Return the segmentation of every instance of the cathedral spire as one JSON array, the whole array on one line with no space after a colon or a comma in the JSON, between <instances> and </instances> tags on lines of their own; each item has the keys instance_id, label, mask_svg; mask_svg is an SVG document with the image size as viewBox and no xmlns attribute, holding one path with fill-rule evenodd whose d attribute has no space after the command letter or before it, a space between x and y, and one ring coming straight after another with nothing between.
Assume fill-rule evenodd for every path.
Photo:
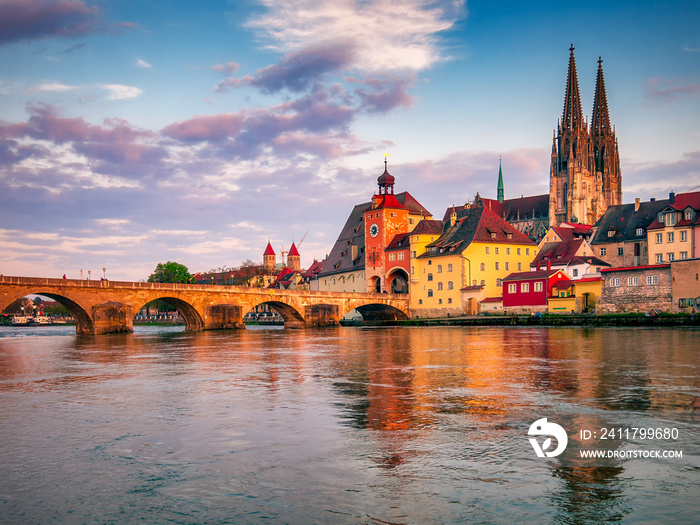
<instances>
[{"instance_id":1,"label":"cathedral spire","mask_svg":"<svg viewBox=\"0 0 700 525\"><path fill-rule=\"evenodd\" d=\"M591 126L591 135L595 138L610 134L611 130L609 114L602 65L602 60L599 56L598 67Z\"/></svg>"},{"instance_id":2,"label":"cathedral spire","mask_svg":"<svg viewBox=\"0 0 700 525\"><path fill-rule=\"evenodd\" d=\"M501 159L499 157L499 175L497 191L497 200L501 203L505 202L504 201L504 185L503 180L501 163Z\"/></svg>"},{"instance_id":3,"label":"cathedral spire","mask_svg":"<svg viewBox=\"0 0 700 525\"><path fill-rule=\"evenodd\" d=\"M567 78L567 82L562 120L562 128L571 130L579 128L583 126L583 118L577 73L574 55L574 47L571 43Z\"/></svg>"}]
</instances>

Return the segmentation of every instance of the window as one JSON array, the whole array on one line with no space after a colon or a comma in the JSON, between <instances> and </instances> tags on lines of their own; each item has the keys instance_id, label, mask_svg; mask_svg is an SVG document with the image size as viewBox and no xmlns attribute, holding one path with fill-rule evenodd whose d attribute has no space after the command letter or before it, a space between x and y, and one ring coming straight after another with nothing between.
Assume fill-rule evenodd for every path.
<instances>
[{"instance_id":1,"label":"window","mask_svg":"<svg viewBox=\"0 0 700 525\"><path fill-rule=\"evenodd\" d=\"M509 262L505 262L505 270L508 271L509 271Z\"/></svg>"},{"instance_id":2,"label":"window","mask_svg":"<svg viewBox=\"0 0 700 525\"><path fill-rule=\"evenodd\" d=\"M675 225L677 221L677 217L675 212L671 212L673 213L668 213L666 216L666 225L669 226L673 226Z\"/></svg>"},{"instance_id":3,"label":"window","mask_svg":"<svg viewBox=\"0 0 700 525\"><path fill-rule=\"evenodd\" d=\"M542 281L538 281L534 283L534 291L537 292L542 292L543 290L543 283Z\"/></svg>"},{"instance_id":4,"label":"window","mask_svg":"<svg viewBox=\"0 0 700 525\"><path fill-rule=\"evenodd\" d=\"M495 247L494 250L494 252L497 256L499 253L499 247Z\"/></svg>"},{"instance_id":5,"label":"window","mask_svg":"<svg viewBox=\"0 0 700 525\"><path fill-rule=\"evenodd\" d=\"M659 212L657 216L658 222L662 224L664 223L664 214L661 212Z\"/></svg>"},{"instance_id":6,"label":"window","mask_svg":"<svg viewBox=\"0 0 700 525\"><path fill-rule=\"evenodd\" d=\"M390 253L389 256L389 261L394 261L395 259L395 253Z\"/></svg>"},{"instance_id":7,"label":"window","mask_svg":"<svg viewBox=\"0 0 700 525\"><path fill-rule=\"evenodd\" d=\"M521 293L528 293L529 291L529 283L527 282L523 282L525 283L521 283Z\"/></svg>"},{"instance_id":8,"label":"window","mask_svg":"<svg viewBox=\"0 0 700 525\"><path fill-rule=\"evenodd\" d=\"M686 209L684 215L685 220L689 220L693 218L693 213L692 209Z\"/></svg>"},{"instance_id":9,"label":"window","mask_svg":"<svg viewBox=\"0 0 700 525\"><path fill-rule=\"evenodd\" d=\"M502 285L502 281L499 277L496 281L496 285L497 287L501 287Z\"/></svg>"},{"instance_id":10,"label":"window","mask_svg":"<svg viewBox=\"0 0 700 525\"><path fill-rule=\"evenodd\" d=\"M496 239L496 234L494 231L492 234L491 232L491 237L492 239Z\"/></svg>"},{"instance_id":11,"label":"window","mask_svg":"<svg viewBox=\"0 0 700 525\"><path fill-rule=\"evenodd\" d=\"M657 254L656 255L656 262L658 263L662 263L663 261L663 254L659 254L661 253Z\"/></svg>"},{"instance_id":12,"label":"window","mask_svg":"<svg viewBox=\"0 0 700 525\"><path fill-rule=\"evenodd\" d=\"M600 254L601 256L605 256L606 254L606 248L600 248Z\"/></svg>"},{"instance_id":13,"label":"window","mask_svg":"<svg viewBox=\"0 0 700 525\"><path fill-rule=\"evenodd\" d=\"M680 259L684 260L688 258L688 253L686 251L682 251L681 253L680 251Z\"/></svg>"},{"instance_id":14,"label":"window","mask_svg":"<svg viewBox=\"0 0 700 525\"><path fill-rule=\"evenodd\" d=\"M448 298L448 303L451 304L452 302L452 298Z\"/></svg>"},{"instance_id":15,"label":"window","mask_svg":"<svg viewBox=\"0 0 700 525\"><path fill-rule=\"evenodd\" d=\"M657 275L648 275L646 279L646 281L647 285L651 286L652 285L657 285L658 283Z\"/></svg>"},{"instance_id":16,"label":"window","mask_svg":"<svg viewBox=\"0 0 700 525\"><path fill-rule=\"evenodd\" d=\"M674 233L672 232L668 232L667 237L667 242L669 243L673 243L674 241Z\"/></svg>"},{"instance_id":17,"label":"window","mask_svg":"<svg viewBox=\"0 0 700 525\"><path fill-rule=\"evenodd\" d=\"M609 238L614 236L615 232L614 230L608 230L607 235Z\"/></svg>"},{"instance_id":18,"label":"window","mask_svg":"<svg viewBox=\"0 0 700 525\"><path fill-rule=\"evenodd\" d=\"M453 266L452 263L449 263L447 267L447 271L450 272L454 271L453 270Z\"/></svg>"},{"instance_id":19,"label":"window","mask_svg":"<svg viewBox=\"0 0 700 525\"><path fill-rule=\"evenodd\" d=\"M485 271L485 263L481 263L480 266L480 271Z\"/></svg>"},{"instance_id":20,"label":"window","mask_svg":"<svg viewBox=\"0 0 700 525\"><path fill-rule=\"evenodd\" d=\"M683 242L687 242L687 231L681 231L680 234L680 241Z\"/></svg>"},{"instance_id":21,"label":"window","mask_svg":"<svg viewBox=\"0 0 700 525\"><path fill-rule=\"evenodd\" d=\"M438 265L437 268L437 273L442 273L442 265Z\"/></svg>"},{"instance_id":22,"label":"window","mask_svg":"<svg viewBox=\"0 0 700 525\"><path fill-rule=\"evenodd\" d=\"M526 255L530 255L530 249L528 248L526 248L525 253L526 251Z\"/></svg>"},{"instance_id":23,"label":"window","mask_svg":"<svg viewBox=\"0 0 700 525\"><path fill-rule=\"evenodd\" d=\"M499 269L499 262L495 262L495 270L498 271Z\"/></svg>"},{"instance_id":24,"label":"window","mask_svg":"<svg viewBox=\"0 0 700 525\"><path fill-rule=\"evenodd\" d=\"M422 299L419 299L419 304L422 304Z\"/></svg>"},{"instance_id":25,"label":"window","mask_svg":"<svg viewBox=\"0 0 700 525\"><path fill-rule=\"evenodd\" d=\"M397 256L397 259L400 260L404 260L404 252L399 252Z\"/></svg>"},{"instance_id":26,"label":"window","mask_svg":"<svg viewBox=\"0 0 700 525\"><path fill-rule=\"evenodd\" d=\"M517 248L516 250L516 254L519 255L521 255L521 248Z\"/></svg>"},{"instance_id":27,"label":"window","mask_svg":"<svg viewBox=\"0 0 700 525\"><path fill-rule=\"evenodd\" d=\"M432 265L432 260L428 260L428 265Z\"/></svg>"},{"instance_id":28,"label":"window","mask_svg":"<svg viewBox=\"0 0 700 525\"><path fill-rule=\"evenodd\" d=\"M506 250L506 255L510 255L510 247L507 247Z\"/></svg>"},{"instance_id":29,"label":"window","mask_svg":"<svg viewBox=\"0 0 700 525\"><path fill-rule=\"evenodd\" d=\"M671 252L667 254L668 259L666 259L670 262L674 260L674 254L675 253Z\"/></svg>"},{"instance_id":30,"label":"window","mask_svg":"<svg viewBox=\"0 0 700 525\"><path fill-rule=\"evenodd\" d=\"M516 293L516 284L514 283L509 283L508 288L508 292L512 294Z\"/></svg>"},{"instance_id":31,"label":"window","mask_svg":"<svg viewBox=\"0 0 700 525\"><path fill-rule=\"evenodd\" d=\"M517 270L520 271L522 270L522 263L519 262L517 265Z\"/></svg>"},{"instance_id":32,"label":"window","mask_svg":"<svg viewBox=\"0 0 700 525\"><path fill-rule=\"evenodd\" d=\"M609 286L612 287L619 287L620 285L620 279L618 278L611 278L609 281Z\"/></svg>"},{"instance_id":33,"label":"window","mask_svg":"<svg viewBox=\"0 0 700 525\"><path fill-rule=\"evenodd\" d=\"M418 257L417 256L417 252L416 251L412 251L411 253L411 257L414 258Z\"/></svg>"},{"instance_id":34,"label":"window","mask_svg":"<svg viewBox=\"0 0 700 525\"><path fill-rule=\"evenodd\" d=\"M439 282L437 287L438 291L444 290L443 289L443 283L441 282Z\"/></svg>"},{"instance_id":35,"label":"window","mask_svg":"<svg viewBox=\"0 0 700 525\"><path fill-rule=\"evenodd\" d=\"M448 281L447 285L447 289L449 290L453 290L454 289L454 285L453 281Z\"/></svg>"},{"instance_id":36,"label":"window","mask_svg":"<svg viewBox=\"0 0 700 525\"><path fill-rule=\"evenodd\" d=\"M657 244L661 244L663 241L663 234L659 233L657 233L656 236L656 242Z\"/></svg>"},{"instance_id":37,"label":"window","mask_svg":"<svg viewBox=\"0 0 700 525\"><path fill-rule=\"evenodd\" d=\"M428 273L427 278L428 281L433 281L433 275L432 273Z\"/></svg>"},{"instance_id":38,"label":"window","mask_svg":"<svg viewBox=\"0 0 700 525\"><path fill-rule=\"evenodd\" d=\"M618 247L617 254L619 256L623 256L624 252L624 248L622 247Z\"/></svg>"},{"instance_id":39,"label":"window","mask_svg":"<svg viewBox=\"0 0 700 525\"><path fill-rule=\"evenodd\" d=\"M572 274L573 277L577 277L578 275L578 269L573 269Z\"/></svg>"},{"instance_id":40,"label":"window","mask_svg":"<svg viewBox=\"0 0 700 525\"><path fill-rule=\"evenodd\" d=\"M433 291L432 289L428 289L428 297L433 297Z\"/></svg>"},{"instance_id":41,"label":"window","mask_svg":"<svg viewBox=\"0 0 700 525\"><path fill-rule=\"evenodd\" d=\"M481 280L481 286L485 286L486 282L485 284L485 280Z\"/></svg>"},{"instance_id":42,"label":"window","mask_svg":"<svg viewBox=\"0 0 700 525\"><path fill-rule=\"evenodd\" d=\"M636 231L636 236L642 236L644 231L643 228L637 228Z\"/></svg>"},{"instance_id":43,"label":"window","mask_svg":"<svg viewBox=\"0 0 700 525\"><path fill-rule=\"evenodd\" d=\"M442 298L440 298L438 302L440 303L438 304L442 304L443 300L442 302Z\"/></svg>"},{"instance_id":44,"label":"window","mask_svg":"<svg viewBox=\"0 0 700 525\"><path fill-rule=\"evenodd\" d=\"M628 286L637 286L638 284L638 277L636 276L632 276L634 277L628 277Z\"/></svg>"},{"instance_id":45,"label":"window","mask_svg":"<svg viewBox=\"0 0 700 525\"><path fill-rule=\"evenodd\" d=\"M485 253L488 254L490 253L490 249L487 245L485 248Z\"/></svg>"},{"instance_id":46,"label":"window","mask_svg":"<svg viewBox=\"0 0 700 525\"><path fill-rule=\"evenodd\" d=\"M413 266L411 266L411 273L412 275L415 274L415 267Z\"/></svg>"}]
</instances>

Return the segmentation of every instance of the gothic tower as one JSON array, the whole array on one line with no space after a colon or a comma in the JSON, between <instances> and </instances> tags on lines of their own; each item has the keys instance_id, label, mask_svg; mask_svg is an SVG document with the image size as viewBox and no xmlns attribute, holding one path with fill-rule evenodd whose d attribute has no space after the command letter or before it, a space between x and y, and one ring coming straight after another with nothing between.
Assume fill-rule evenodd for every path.
<instances>
[{"instance_id":1,"label":"gothic tower","mask_svg":"<svg viewBox=\"0 0 700 525\"><path fill-rule=\"evenodd\" d=\"M287 266L292 270L296 271L300 271L301 269L300 259L300 255L296 246L294 242L293 242L287 257Z\"/></svg>"},{"instance_id":2,"label":"gothic tower","mask_svg":"<svg viewBox=\"0 0 700 525\"><path fill-rule=\"evenodd\" d=\"M597 178L602 181L603 199L602 205L606 210L609 205L621 204L622 198L622 189L618 145L614 130L611 129L602 67L602 59L599 58L591 127L591 135L593 154L592 166Z\"/></svg>"},{"instance_id":3,"label":"gothic tower","mask_svg":"<svg viewBox=\"0 0 700 525\"><path fill-rule=\"evenodd\" d=\"M609 116L602 71L602 60L598 61L599 66L592 120L590 131L583 117L573 46L570 51L567 81L562 118L557 127L553 141L550 172L550 226L557 226L564 222L579 222L593 225L604 213L609 205L621 203L621 176L619 166L619 155L614 131L610 129Z\"/></svg>"},{"instance_id":4,"label":"gothic tower","mask_svg":"<svg viewBox=\"0 0 700 525\"><path fill-rule=\"evenodd\" d=\"M497 198L498 202L503 203L505 199L504 198L504 185L503 180L501 162L499 158L499 176L497 190Z\"/></svg>"}]
</instances>

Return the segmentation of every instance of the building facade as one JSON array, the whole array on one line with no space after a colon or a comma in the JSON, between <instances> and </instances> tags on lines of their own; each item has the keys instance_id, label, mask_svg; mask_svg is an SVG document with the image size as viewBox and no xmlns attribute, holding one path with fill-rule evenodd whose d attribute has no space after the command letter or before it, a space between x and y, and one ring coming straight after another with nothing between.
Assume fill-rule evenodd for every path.
<instances>
[{"instance_id":1,"label":"building facade","mask_svg":"<svg viewBox=\"0 0 700 525\"><path fill-rule=\"evenodd\" d=\"M697 241L695 233L700 220L700 192L676 194L670 193L668 202L657 214L655 219L650 225L647 232L649 252L649 260L650 264L693 258L695 254Z\"/></svg>"},{"instance_id":2,"label":"building facade","mask_svg":"<svg viewBox=\"0 0 700 525\"><path fill-rule=\"evenodd\" d=\"M601 314L620 313L641 313L670 312L672 308L672 288L671 265L667 264L604 269L601 272L603 280L601 296L595 312Z\"/></svg>"}]
</instances>

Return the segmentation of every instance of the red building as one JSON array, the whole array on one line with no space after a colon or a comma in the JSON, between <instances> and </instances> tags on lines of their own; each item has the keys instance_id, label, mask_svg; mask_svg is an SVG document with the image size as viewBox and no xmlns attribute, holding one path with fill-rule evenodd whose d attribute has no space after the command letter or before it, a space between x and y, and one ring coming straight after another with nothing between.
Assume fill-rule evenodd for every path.
<instances>
[{"instance_id":1,"label":"red building","mask_svg":"<svg viewBox=\"0 0 700 525\"><path fill-rule=\"evenodd\" d=\"M561 270L555 269L547 270L513 273L503 279L503 306L505 310L539 311L546 312L548 305L548 299L553 296L553 290L558 282L570 280L570 276Z\"/></svg>"}]
</instances>

